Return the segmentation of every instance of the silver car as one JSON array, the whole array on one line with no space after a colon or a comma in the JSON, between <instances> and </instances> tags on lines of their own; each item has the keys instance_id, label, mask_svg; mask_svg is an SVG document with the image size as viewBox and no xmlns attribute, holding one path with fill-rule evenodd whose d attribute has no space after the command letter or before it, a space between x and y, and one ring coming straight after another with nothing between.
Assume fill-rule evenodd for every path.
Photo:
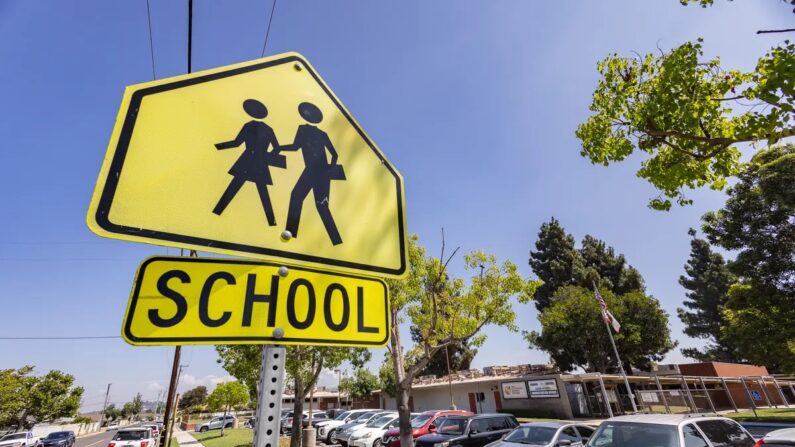
<instances>
[{"instance_id":1,"label":"silver car","mask_svg":"<svg viewBox=\"0 0 795 447\"><path fill-rule=\"evenodd\" d=\"M586 425L562 422L535 422L522 424L509 433L502 439L489 444L485 447L525 447L529 445L549 447L558 446L564 446L579 447L584 446L590 437L594 433L595 429Z\"/></svg>"}]
</instances>

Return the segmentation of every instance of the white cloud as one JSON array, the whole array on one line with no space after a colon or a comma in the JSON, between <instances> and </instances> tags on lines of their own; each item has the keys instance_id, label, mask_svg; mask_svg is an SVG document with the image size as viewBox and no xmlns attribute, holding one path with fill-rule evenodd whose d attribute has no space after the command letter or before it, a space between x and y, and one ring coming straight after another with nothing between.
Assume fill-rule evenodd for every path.
<instances>
[{"instance_id":1,"label":"white cloud","mask_svg":"<svg viewBox=\"0 0 795 447\"><path fill-rule=\"evenodd\" d=\"M211 374L201 377L197 377L190 374L184 374L180 378L179 387L180 392L185 391L200 386L206 386L210 392L220 383L223 383L236 380L235 378L229 375L222 376Z\"/></svg>"}]
</instances>

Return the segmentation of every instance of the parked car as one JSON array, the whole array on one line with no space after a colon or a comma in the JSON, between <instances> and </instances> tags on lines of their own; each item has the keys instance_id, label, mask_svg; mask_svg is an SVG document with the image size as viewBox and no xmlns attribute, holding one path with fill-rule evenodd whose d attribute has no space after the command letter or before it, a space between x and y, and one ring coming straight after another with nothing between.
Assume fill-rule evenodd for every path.
<instances>
[{"instance_id":1,"label":"parked car","mask_svg":"<svg viewBox=\"0 0 795 447\"><path fill-rule=\"evenodd\" d=\"M31 432L27 431L28 432L23 432L8 434L0 438L0 447L41 447L41 441L38 437L34 437Z\"/></svg>"},{"instance_id":2,"label":"parked car","mask_svg":"<svg viewBox=\"0 0 795 447\"><path fill-rule=\"evenodd\" d=\"M636 415L615 417L601 423L587 445L590 447L639 446L672 447L686 446L693 447L729 446L734 447L753 447L754 441L750 433L736 422L728 418L694 415L651 414L647 415Z\"/></svg>"},{"instance_id":3,"label":"parked car","mask_svg":"<svg viewBox=\"0 0 795 447\"><path fill-rule=\"evenodd\" d=\"M155 423L145 423L147 424L142 424L139 426L149 428L152 430L153 437L157 440L159 440L161 431L159 426Z\"/></svg>"},{"instance_id":4,"label":"parked car","mask_svg":"<svg viewBox=\"0 0 795 447\"><path fill-rule=\"evenodd\" d=\"M759 447L763 446L770 447L790 447L795 446L795 428L787 428L770 432L760 439L754 444L754 447Z\"/></svg>"},{"instance_id":5,"label":"parked car","mask_svg":"<svg viewBox=\"0 0 795 447\"><path fill-rule=\"evenodd\" d=\"M431 410L419 414L411 420L412 436L414 440L420 436L431 433L436 432L436 427L441 418L447 416L463 416L474 415L470 411L450 410L443 411ZM400 447L399 428L395 427L386 431L382 437L382 445L385 447Z\"/></svg>"},{"instance_id":6,"label":"parked car","mask_svg":"<svg viewBox=\"0 0 795 447\"><path fill-rule=\"evenodd\" d=\"M350 436L348 442L351 447L382 447L382 442L381 438L387 430L398 426L398 412L386 414L372 420L359 429L353 431Z\"/></svg>"},{"instance_id":7,"label":"parked car","mask_svg":"<svg viewBox=\"0 0 795 447\"><path fill-rule=\"evenodd\" d=\"M316 438L327 444L333 444L332 438L338 428L355 420L366 413L376 411L371 409L360 409L358 410L352 410L344 413L331 420L324 421L316 425Z\"/></svg>"},{"instance_id":8,"label":"parked car","mask_svg":"<svg viewBox=\"0 0 795 447\"><path fill-rule=\"evenodd\" d=\"M119 429L119 425L118 422L109 422L106 428L106 431L117 430Z\"/></svg>"},{"instance_id":9,"label":"parked car","mask_svg":"<svg viewBox=\"0 0 795 447\"><path fill-rule=\"evenodd\" d=\"M318 412L313 412L312 417L312 426L316 428L316 424L320 422L327 421L330 419L325 411L316 411ZM303 428L307 428L309 426L309 422L308 413L302 418L302 424Z\"/></svg>"},{"instance_id":10,"label":"parked car","mask_svg":"<svg viewBox=\"0 0 795 447\"><path fill-rule=\"evenodd\" d=\"M74 445L76 437L74 431L57 431L49 433L45 438L41 438L41 445L44 447L71 447Z\"/></svg>"},{"instance_id":11,"label":"parked car","mask_svg":"<svg viewBox=\"0 0 795 447\"><path fill-rule=\"evenodd\" d=\"M449 416L442 419L434 433L418 437L415 442L415 447L451 447L455 446L468 447L482 447L492 442L496 441L519 425L514 416L507 414L482 414L471 416Z\"/></svg>"},{"instance_id":12,"label":"parked car","mask_svg":"<svg viewBox=\"0 0 795 447\"><path fill-rule=\"evenodd\" d=\"M344 447L348 447L348 440L352 432L363 426L372 420L386 414L394 413L394 411L389 411L377 410L362 414L360 417L350 422L339 427L335 432L332 441L340 444Z\"/></svg>"},{"instance_id":13,"label":"parked car","mask_svg":"<svg viewBox=\"0 0 795 447\"><path fill-rule=\"evenodd\" d=\"M334 408L326 410L327 418L328 419L336 419L339 415L343 413L348 412L349 411L341 408Z\"/></svg>"},{"instance_id":14,"label":"parked car","mask_svg":"<svg viewBox=\"0 0 795 447\"><path fill-rule=\"evenodd\" d=\"M225 417L221 416L212 418L211 420L201 424L197 424L195 428L195 432L205 432L209 430L225 428L229 428L233 427L236 420L235 416L229 415Z\"/></svg>"},{"instance_id":15,"label":"parked car","mask_svg":"<svg viewBox=\"0 0 795 447\"><path fill-rule=\"evenodd\" d=\"M559 422L535 422L522 424L506 435L502 439L488 445L488 447L523 447L527 445L550 447L566 446L579 447L585 445L596 429L583 424L577 424L561 421Z\"/></svg>"},{"instance_id":16,"label":"parked car","mask_svg":"<svg viewBox=\"0 0 795 447\"><path fill-rule=\"evenodd\" d=\"M294 416L293 412L291 411L280 420L280 433L286 435L290 435L292 431L292 427ZM301 416L302 426L305 429L308 425L308 419L309 413L308 411L304 411ZM318 411L312 410L313 419L322 417L325 418L325 411Z\"/></svg>"},{"instance_id":17,"label":"parked car","mask_svg":"<svg viewBox=\"0 0 795 447\"><path fill-rule=\"evenodd\" d=\"M156 446L157 441L154 436L151 429L146 427L133 427L129 428L119 429L108 445L108 447L152 447Z\"/></svg>"}]
</instances>

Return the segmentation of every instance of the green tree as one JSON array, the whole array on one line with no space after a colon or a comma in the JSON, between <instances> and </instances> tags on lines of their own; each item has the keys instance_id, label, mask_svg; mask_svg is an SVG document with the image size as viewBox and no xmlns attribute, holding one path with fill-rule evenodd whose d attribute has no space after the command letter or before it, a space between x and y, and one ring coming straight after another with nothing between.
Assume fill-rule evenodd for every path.
<instances>
[{"instance_id":1,"label":"green tree","mask_svg":"<svg viewBox=\"0 0 795 447\"><path fill-rule=\"evenodd\" d=\"M669 210L674 199L681 206L692 202L685 195L685 190L706 186L716 189L724 189L728 178L737 175L741 170L739 143L766 143L770 145L795 134L795 84L792 80L795 69L795 45L787 41L772 48L759 59L753 71L745 72L723 67L719 58L704 59L702 40L687 42L659 56L652 54L623 57L613 53L596 65L601 76L593 96L590 109L594 114L576 128L576 135L582 142L581 154L595 164L607 165L624 160L637 151L647 154L637 173L661 191L661 196L650 201L651 208ZM713 0L680 0L684 4L698 1L703 7L711 4Z\"/></svg>"},{"instance_id":2,"label":"green tree","mask_svg":"<svg viewBox=\"0 0 795 447\"><path fill-rule=\"evenodd\" d=\"M604 242L589 235L584 236L580 249L576 249L573 237L565 231L560 222L553 217L550 222L542 224L535 244L536 250L530 253L530 264L534 272L543 283L538 289L535 299L537 309L542 312L551 305L552 298L561 287L572 285L589 288L596 282L614 293L621 294L636 291L644 291L645 287L643 279L639 272L627 262L623 254L616 254L615 249Z\"/></svg>"},{"instance_id":3,"label":"green tree","mask_svg":"<svg viewBox=\"0 0 795 447\"><path fill-rule=\"evenodd\" d=\"M511 303L512 298L518 297L524 303L531 299L538 285L538 281L526 281L519 274L516 265L508 261L499 264L495 256L476 251L464 256L464 268L472 276L467 284L463 279L450 277L447 268L450 258L445 259L443 248L441 258L426 257L424 250L418 243L415 235L409 239L409 273L406 279L388 281L390 293L391 335L388 347L394 367L400 431L401 447L409 447L413 445L410 423L409 397L413 380L427 365L436 354L448 346L470 341L475 348L485 342L485 335L479 333L482 328L489 325L501 326L514 331L518 330L515 322L516 316ZM419 340L412 349L405 351L401 343L400 327L404 322L415 328Z\"/></svg>"},{"instance_id":4,"label":"green tree","mask_svg":"<svg viewBox=\"0 0 795 447\"><path fill-rule=\"evenodd\" d=\"M181 397L178 405L179 409L189 412L194 411L206 403L208 395L208 389L204 386L198 386L185 392Z\"/></svg>"},{"instance_id":5,"label":"green tree","mask_svg":"<svg viewBox=\"0 0 795 447\"><path fill-rule=\"evenodd\" d=\"M721 329L721 336L736 349L738 357L750 362L767 366L771 372L795 372L795 337L790 320L795 303L795 184L795 144L772 147L758 152L750 161L736 184L728 189L728 198L723 208L715 212L705 214L703 229L711 243L737 253L736 258L728 263L728 268L737 278L737 282L730 288L724 308L725 325Z\"/></svg>"},{"instance_id":6,"label":"green tree","mask_svg":"<svg viewBox=\"0 0 795 447\"><path fill-rule=\"evenodd\" d=\"M104 411L106 422L111 422L117 420L121 417L121 411L116 408L115 404L109 404Z\"/></svg>"},{"instance_id":7,"label":"green tree","mask_svg":"<svg viewBox=\"0 0 795 447\"><path fill-rule=\"evenodd\" d=\"M379 377L368 370L364 368L358 368L352 377L346 377L341 380L340 385L340 390L346 393L354 400L365 398L370 396L372 392L380 387Z\"/></svg>"},{"instance_id":8,"label":"green tree","mask_svg":"<svg viewBox=\"0 0 795 447\"><path fill-rule=\"evenodd\" d=\"M554 363L563 371L570 371L580 366L588 372L615 373L618 365L611 347L599 305L592 290L575 286L566 286L558 289L553 298L551 306L539 315L542 331L525 333L527 339L533 347L546 351ZM668 325L668 317L657 300L638 291L627 293L619 297L606 288L600 291L611 312L621 324L621 331L613 337L626 370L631 373L631 367L649 370L653 362L658 361L677 344L671 340Z\"/></svg>"},{"instance_id":9,"label":"green tree","mask_svg":"<svg viewBox=\"0 0 795 447\"><path fill-rule=\"evenodd\" d=\"M573 284L575 263L579 262L579 254L575 248L575 240L560 224L558 220L553 217L550 221L541 225L535 245L535 251L530 252L529 264L542 283L536 291L534 299L537 310L541 312L550 305L550 301L556 290L561 287Z\"/></svg>"},{"instance_id":10,"label":"green tree","mask_svg":"<svg viewBox=\"0 0 795 447\"><path fill-rule=\"evenodd\" d=\"M685 266L686 275L680 276L679 282L688 292L683 303L684 308L677 308L678 316L685 326L684 332L687 336L708 340L708 345L702 350L695 348L681 349L682 355L704 362L712 361L729 362L738 361L734 348L723 341L720 332L725 323L723 311L729 288L737 279L729 270L721 254L713 252L707 241L696 237L695 231L691 229L688 233L692 236L690 257Z\"/></svg>"},{"instance_id":11,"label":"green tree","mask_svg":"<svg viewBox=\"0 0 795 447\"><path fill-rule=\"evenodd\" d=\"M391 356L388 351L379 369L379 381L381 390L389 396L395 398L398 393L394 365Z\"/></svg>"},{"instance_id":12,"label":"green tree","mask_svg":"<svg viewBox=\"0 0 795 447\"><path fill-rule=\"evenodd\" d=\"M219 383L207 399L208 406L215 412L223 408L224 413L223 415L225 420L229 410L239 406L245 405L250 402L248 389L245 385L237 381L230 381L232 382ZM221 436L225 435L226 422L221 426Z\"/></svg>"},{"instance_id":13,"label":"green tree","mask_svg":"<svg viewBox=\"0 0 795 447\"><path fill-rule=\"evenodd\" d=\"M334 368L347 361L356 367L360 367L369 360L370 352L362 348L343 348L304 346L287 346L285 364L287 380L292 380L295 396L293 409L294 413L299 414L303 412L304 399L315 386L321 371L325 368ZM215 346L219 356L219 361L227 372L247 385L251 399L256 400L260 369L262 348L255 345L233 345L229 346ZM300 418L294 418L293 427L293 433L301 433ZM299 447L301 443L301 436L292 436L291 441L291 447Z\"/></svg>"},{"instance_id":14,"label":"green tree","mask_svg":"<svg viewBox=\"0 0 795 447\"><path fill-rule=\"evenodd\" d=\"M470 342L466 341L461 343L451 344L435 354L422 371L417 375L422 376L428 375L443 376L448 374L448 370L452 372L466 370L470 369L471 363L477 353L477 349L472 346ZM412 342L416 343L421 341L421 337L416 327L411 327ZM448 367L448 358L449 360L449 370Z\"/></svg>"},{"instance_id":15,"label":"green tree","mask_svg":"<svg viewBox=\"0 0 795 447\"><path fill-rule=\"evenodd\" d=\"M361 368L370 359L371 353L365 348L343 348L308 346L288 346L285 367L287 374L293 381L294 397L294 405L293 410L294 414L302 414L305 399L315 387L321 371L325 368L335 368L344 362L349 361L354 367ZM294 417L291 429L293 434L300 434L303 428L301 418ZM303 439L300 435L291 436L290 447L300 447Z\"/></svg>"},{"instance_id":16,"label":"green tree","mask_svg":"<svg viewBox=\"0 0 795 447\"><path fill-rule=\"evenodd\" d=\"M60 417L75 416L80 405L80 401L83 393L83 388L74 386L74 377L70 375L57 370L52 370L42 376L34 376L34 366L25 366L18 369L8 369L0 370L0 426L16 425L18 431L29 428L33 422L51 421Z\"/></svg>"},{"instance_id":17,"label":"green tree","mask_svg":"<svg viewBox=\"0 0 795 447\"><path fill-rule=\"evenodd\" d=\"M131 402L126 402L119 411L119 416L123 419L129 419L131 422L135 413L134 410L134 404Z\"/></svg>"},{"instance_id":18,"label":"green tree","mask_svg":"<svg viewBox=\"0 0 795 447\"><path fill-rule=\"evenodd\" d=\"M122 417L127 418L129 417L132 421L138 419L139 415L143 410L143 406L142 395L138 392L134 397L132 401L125 403L122 409Z\"/></svg>"}]
</instances>

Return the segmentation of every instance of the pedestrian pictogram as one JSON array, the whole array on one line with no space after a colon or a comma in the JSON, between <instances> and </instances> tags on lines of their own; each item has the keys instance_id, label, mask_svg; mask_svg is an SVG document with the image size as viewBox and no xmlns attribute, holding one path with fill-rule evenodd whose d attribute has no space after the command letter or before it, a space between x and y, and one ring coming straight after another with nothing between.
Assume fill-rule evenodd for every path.
<instances>
[{"instance_id":1,"label":"pedestrian pictogram","mask_svg":"<svg viewBox=\"0 0 795 447\"><path fill-rule=\"evenodd\" d=\"M388 339L389 317L387 287L381 280L344 274L333 274L316 270L293 267L286 269L275 264L255 261L176 257L154 257L144 261L138 270L122 328L122 335L128 343L135 345L233 344L255 344L272 343L376 347L385 345Z\"/></svg>"},{"instance_id":2,"label":"pedestrian pictogram","mask_svg":"<svg viewBox=\"0 0 795 447\"><path fill-rule=\"evenodd\" d=\"M400 278L406 271L405 203L402 178L315 71L299 54L288 54L127 87L88 214L88 227L101 236L305 265L324 266L337 270Z\"/></svg>"}]
</instances>

